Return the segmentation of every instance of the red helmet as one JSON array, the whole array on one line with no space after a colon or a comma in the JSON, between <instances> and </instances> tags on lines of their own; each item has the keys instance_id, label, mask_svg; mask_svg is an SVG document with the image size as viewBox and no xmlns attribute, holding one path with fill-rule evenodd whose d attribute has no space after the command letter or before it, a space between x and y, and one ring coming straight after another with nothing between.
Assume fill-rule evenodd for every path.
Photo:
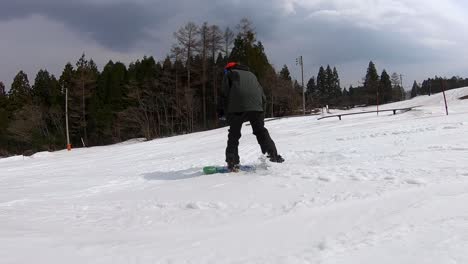
<instances>
[{"instance_id":1,"label":"red helmet","mask_svg":"<svg viewBox=\"0 0 468 264\"><path fill-rule=\"evenodd\" d=\"M229 69L234 67L238 64L235 62L229 62L225 67L225 69Z\"/></svg>"}]
</instances>

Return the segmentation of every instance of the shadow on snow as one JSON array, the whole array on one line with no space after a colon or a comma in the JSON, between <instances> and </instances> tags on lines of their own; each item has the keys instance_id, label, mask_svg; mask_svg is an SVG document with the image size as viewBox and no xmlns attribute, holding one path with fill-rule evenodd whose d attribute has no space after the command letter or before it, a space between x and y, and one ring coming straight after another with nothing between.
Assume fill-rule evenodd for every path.
<instances>
[{"instance_id":1,"label":"shadow on snow","mask_svg":"<svg viewBox=\"0 0 468 264\"><path fill-rule=\"evenodd\" d=\"M143 178L147 180L169 181L177 180L181 180L199 177L204 175L202 171L202 168L196 169L198 168L193 168L189 169L176 171L160 172L154 172L142 174Z\"/></svg>"}]
</instances>

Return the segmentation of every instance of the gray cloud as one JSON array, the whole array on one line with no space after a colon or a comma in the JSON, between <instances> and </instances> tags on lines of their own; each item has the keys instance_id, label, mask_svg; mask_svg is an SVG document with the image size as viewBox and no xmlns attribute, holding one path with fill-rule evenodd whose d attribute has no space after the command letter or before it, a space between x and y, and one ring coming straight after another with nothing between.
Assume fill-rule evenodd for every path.
<instances>
[{"instance_id":1,"label":"gray cloud","mask_svg":"<svg viewBox=\"0 0 468 264\"><path fill-rule=\"evenodd\" d=\"M102 45L115 50L122 51L132 48L138 42L148 42L162 39L161 35L172 37L172 32L176 31L178 27L189 21L216 23L224 27L228 26L232 28L244 17L250 18L254 23L257 30L265 37L271 36L272 26L279 23L280 19L277 15L280 9L277 5L266 6L262 3L242 3L225 0L212 2L183 0L179 1L169 1L143 2L139 3L123 1L113 3L111 2L84 1L67 2L59 0L47 0L43 1L27 0L17 0L2 4L0 11L0 22L15 19L19 19L34 15L41 15L64 24L77 32L93 39Z\"/></svg>"},{"instance_id":2,"label":"gray cloud","mask_svg":"<svg viewBox=\"0 0 468 264\"><path fill-rule=\"evenodd\" d=\"M94 39L102 45L112 49L121 51L130 49L136 42L152 38L147 31L150 28L157 27L159 23L167 18L170 14L155 9L149 10L145 8L145 6L128 2L108 3L99 3L87 2L51 0L42 1L26 0L16 0L3 4L0 10L0 20L8 20L22 18L34 15L41 15L64 24L78 33Z\"/></svg>"},{"instance_id":3,"label":"gray cloud","mask_svg":"<svg viewBox=\"0 0 468 264\"><path fill-rule=\"evenodd\" d=\"M298 26L296 33L309 36L302 44L305 45L305 52L315 60L321 64L332 63L341 63L363 59L368 59L383 60L391 62L400 61L419 61L437 57L438 55L434 53L432 49L419 45L412 39L408 38L402 34L390 32L383 33L368 29L358 28L344 24L331 25L323 21L311 20L308 25Z\"/></svg>"}]
</instances>

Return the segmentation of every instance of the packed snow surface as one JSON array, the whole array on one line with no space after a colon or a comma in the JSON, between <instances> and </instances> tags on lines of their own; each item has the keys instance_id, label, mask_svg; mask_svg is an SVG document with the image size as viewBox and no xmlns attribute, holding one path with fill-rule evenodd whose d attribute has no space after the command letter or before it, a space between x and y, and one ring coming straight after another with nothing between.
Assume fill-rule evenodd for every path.
<instances>
[{"instance_id":1,"label":"packed snow surface","mask_svg":"<svg viewBox=\"0 0 468 264\"><path fill-rule=\"evenodd\" d=\"M317 116L287 118L265 122L286 163L274 165L263 157L249 126L244 126L239 150L242 164L257 165L256 172L202 175L202 167L208 165L223 165L228 128L144 142L136 140L116 145L50 153L44 152L28 157L18 156L0 159L0 263L279 263L368 264L423 263L468 263L468 100L457 99L468 94L468 87L446 92L450 113L446 117L442 94L417 97L411 100L380 106L380 109L421 106L407 112L356 115L317 120ZM373 110L369 107L348 112Z\"/></svg>"}]
</instances>

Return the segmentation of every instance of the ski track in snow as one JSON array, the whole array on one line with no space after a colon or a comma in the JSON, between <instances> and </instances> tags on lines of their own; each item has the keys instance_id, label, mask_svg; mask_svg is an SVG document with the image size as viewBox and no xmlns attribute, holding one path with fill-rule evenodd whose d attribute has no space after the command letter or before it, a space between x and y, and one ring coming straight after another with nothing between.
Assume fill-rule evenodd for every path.
<instances>
[{"instance_id":1,"label":"ski track in snow","mask_svg":"<svg viewBox=\"0 0 468 264\"><path fill-rule=\"evenodd\" d=\"M257 165L257 171L248 173L203 175L202 166L223 164L227 128L145 142L134 140L116 145L50 153L42 152L29 157L16 156L0 160L0 258L2 263L327 263L468 263L468 138L468 104L456 99L468 94L468 88L447 91L450 115L445 117L441 95L426 96L380 107L385 108L423 105L411 111L397 114L343 116L343 120L326 119L319 121L314 117L285 118L265 123L286 163L272 164L263 158L249 126L243 128L239 151L242 163Z\"/></svg>"}]
</instances>

